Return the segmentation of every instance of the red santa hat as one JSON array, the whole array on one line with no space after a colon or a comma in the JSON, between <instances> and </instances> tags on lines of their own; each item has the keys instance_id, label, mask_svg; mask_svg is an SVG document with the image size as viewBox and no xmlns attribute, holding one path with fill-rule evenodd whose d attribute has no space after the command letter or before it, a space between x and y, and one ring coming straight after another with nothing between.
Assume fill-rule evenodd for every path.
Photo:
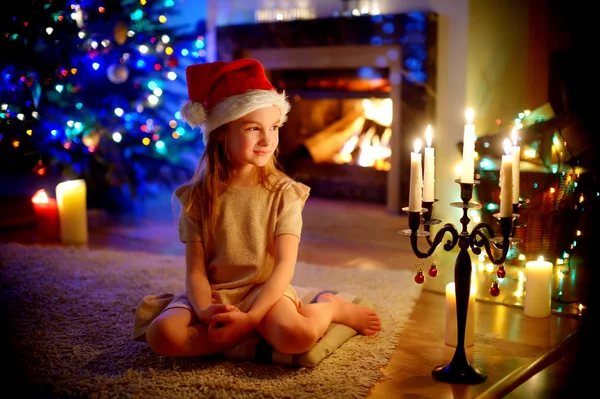
<instances>
[{"instance_id":1,"label":"red santa hat","mask_svg":"<svg viewBox=\"0 0 600 399\"><path fill-rule=\"evenodd\" d=\"M275 105L281 110L280 125L286 121L290 106L284 93L278 93L267 79L263 66L256 60L247 58L228 62L219 61L210 63L191 65L186 68L186 75L189 101L183 104L181 111L182 118L192 127L202 127L206 145L210 133L219 127L236 120L255 110Z\"/></svg>"}]
</instances>

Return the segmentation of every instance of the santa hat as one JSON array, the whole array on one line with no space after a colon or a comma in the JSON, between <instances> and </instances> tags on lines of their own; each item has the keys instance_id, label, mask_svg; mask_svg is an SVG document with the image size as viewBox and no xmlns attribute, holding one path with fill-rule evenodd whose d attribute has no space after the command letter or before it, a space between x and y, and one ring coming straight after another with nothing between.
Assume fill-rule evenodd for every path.
<instances>
[{"instance_id":1,"label":"santa hat","mask_svg":"<svg viewBox=\"0 0 600 399\"><path fill-rule=\"evenodd\" d=\"M281 112L280 125L286 121L290 106L284 93L278 93L267 79L263 66L256 60L247 58L228 62L219 61L210 63L191 65L186 68L186 75L189 101L183 104L181 111L182 118L192 127L202 127L204 135L204 143L207 143L210 132L251 112L264 107L277 106Z\"/></svg>"}]
</instances>

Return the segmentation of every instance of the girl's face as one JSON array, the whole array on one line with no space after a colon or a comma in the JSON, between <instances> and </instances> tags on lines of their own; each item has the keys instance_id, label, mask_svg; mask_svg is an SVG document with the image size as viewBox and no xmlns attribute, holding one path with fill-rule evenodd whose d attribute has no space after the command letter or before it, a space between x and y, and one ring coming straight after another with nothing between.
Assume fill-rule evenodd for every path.
<instances>
[{"instance_id":1,"label":"girl's face","mask_svg":"<svg viewBox=\"0 0 600 399\"><path fill-rule=\"evenodd\" d=\"M226 145L229 156L234 168L241 168L248 165L253 165L259 167L265 166L273 154L277 147L279 142L279 121L281 116L280 109L274 105L256 110L233 122L228 125Z\"/></svg>"}]
</instances>

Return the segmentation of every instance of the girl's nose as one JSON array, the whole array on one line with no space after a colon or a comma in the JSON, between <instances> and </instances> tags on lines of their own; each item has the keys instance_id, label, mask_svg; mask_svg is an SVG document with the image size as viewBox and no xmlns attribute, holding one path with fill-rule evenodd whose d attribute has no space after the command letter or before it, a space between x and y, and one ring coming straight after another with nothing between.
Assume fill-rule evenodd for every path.
<instances>
[{"instance_id":1,"label":"girl's nose","mask_svg":"<svg viewBox=\"0 0 600 399\"><path fill-rule=\"evenodd\" d=\"M269 146L271 142L271 139L267 133L263 130L260 137L259 144L263 146Z\"/></svg>"}]
</instances>

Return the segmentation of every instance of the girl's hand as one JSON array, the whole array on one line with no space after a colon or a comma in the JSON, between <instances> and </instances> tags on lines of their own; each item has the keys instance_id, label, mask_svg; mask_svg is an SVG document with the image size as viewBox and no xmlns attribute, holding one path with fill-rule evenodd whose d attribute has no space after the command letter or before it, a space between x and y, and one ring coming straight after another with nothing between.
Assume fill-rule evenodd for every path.
<instances>
[{"instance_id":1,"label":"girl's hand","mask_svg":"<svg viewBox=\"0 0 600 399\"><path fill-rule=\"evenodd\" d=\"M213 322L213 317L217 314L232 312L239 312L238 308L232 305L218 304L212 304L197 314L198 318L203 323L209 325Z\"/></svg>"},{"instance_id":2,"label":"girl's hand","mask_svg":"<svg viewBox=\"0 0 600 399\"><path fill-rule=\"evenodd\" d=\"M223 313L216 314L212 317L212 321L209 325L208 331L209 337L212 342L221 344L226 343L233 343L244 337L249 335L253 330L255 326L250 316L244 312L239 311L235 312Z\"/></svg>"}]
</instances>

